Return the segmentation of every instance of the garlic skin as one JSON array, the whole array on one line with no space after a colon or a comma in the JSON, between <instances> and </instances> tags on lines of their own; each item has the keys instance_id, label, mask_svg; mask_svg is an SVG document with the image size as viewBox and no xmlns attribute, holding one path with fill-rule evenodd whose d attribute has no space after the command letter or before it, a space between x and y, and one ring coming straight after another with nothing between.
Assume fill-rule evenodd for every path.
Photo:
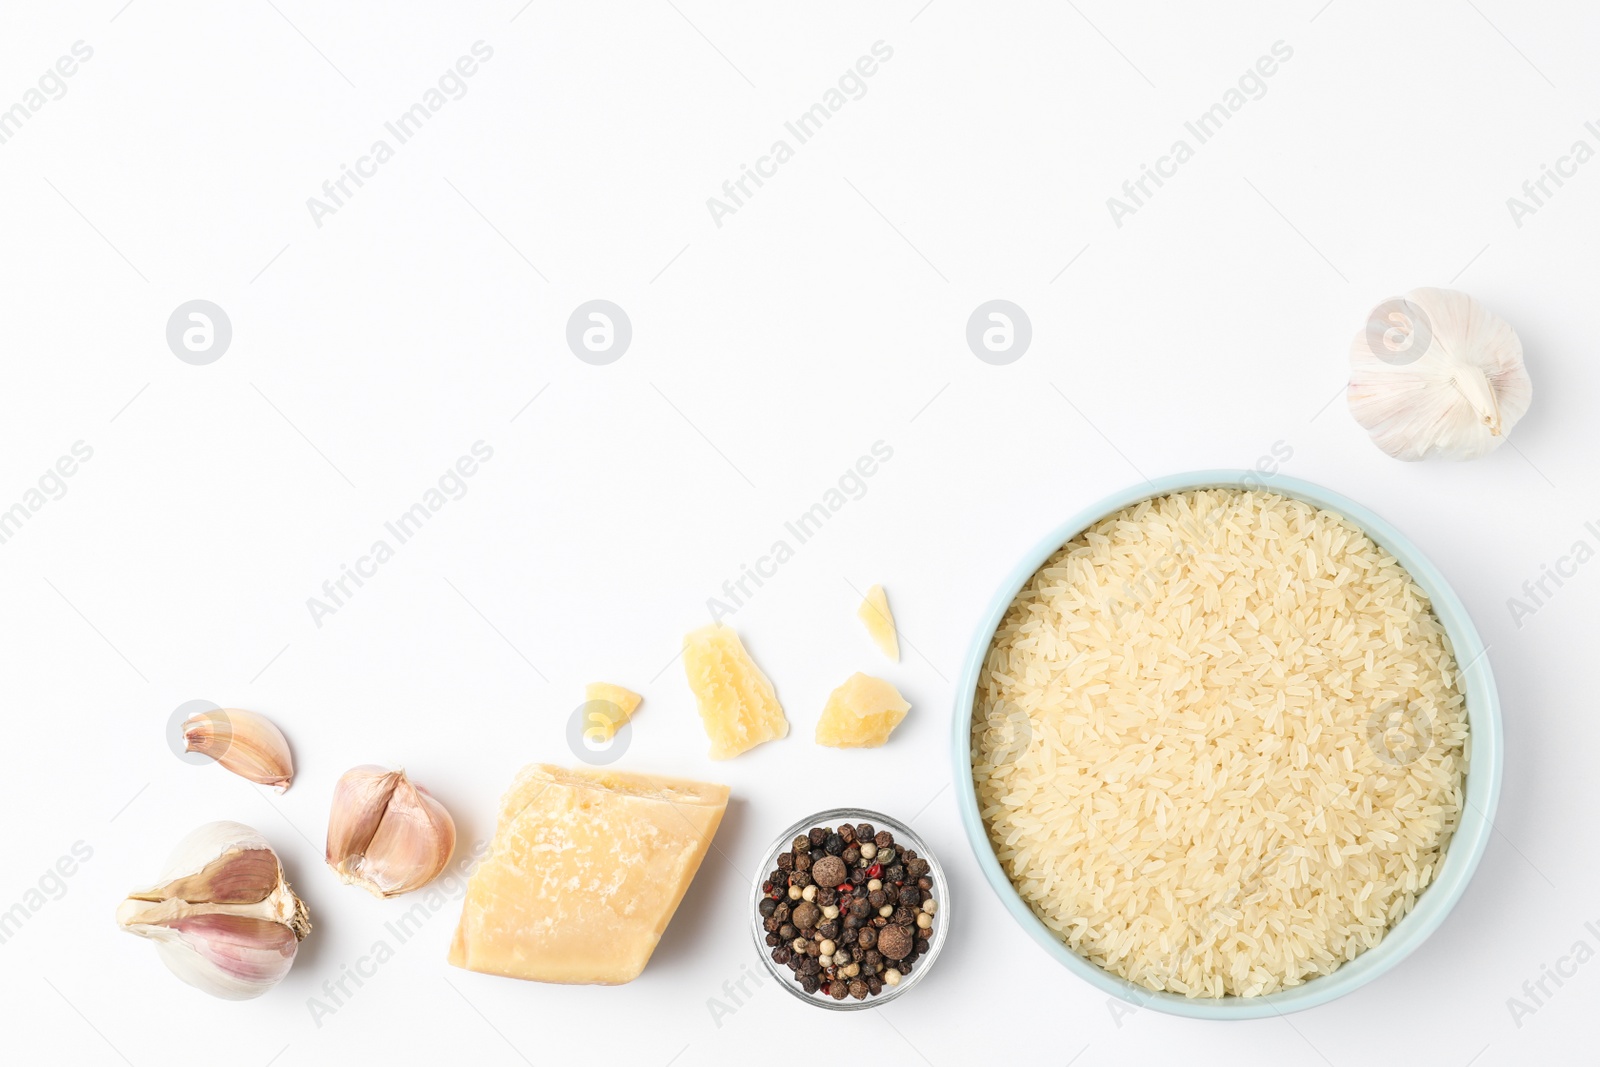
<instances>
[{"instance_id":1,"label":"garlic skin","mask_svg":"<svg viewBox=\"0 0 1600 1067\"><path fill-rule=\"evenodd\" d=\"M1497 448L1528 409L1533 389L1524 364L1521 342L1510 325L1463 292L1421 287L1377 307L1351 345L1347 400L1353 416L1385 453L1408 462L1435 456L1453 459L1474 459Z\"/></svg>"},{"instance_id":2,"label":"garlic skin","mask_svg":"<svg viewBox=\"0 0 1600 1067\"><path fill-rule=\"evenodd\" d=\"M326 862L345 883L360 886L379 897L392 897L420 888L434 879L446 866L455 847L456 833L452 817L426 790L410 781L403 770L390 771L377 765L362 765L344 774L335 787L326 845Z\"/></svg>"},{"instance_id":3,"label":"garlic skin","mask_svg":"<svg viewBox=\"0 0 1600 1067\"><path fill-rule=\"evenodd\" d=\"M293 775L292 758L286 738L272 722L258 713L240 709L219 709L194 715L183 723L185 750L210 756L228 770L253 782L273 787L280 793L289 789Z\"/></svg>"},{"instance_id":4,"label":"garlic skin","mask_svg":"<svg viewBox=\"0 0 1600 1067\"><path fill-rule=\"evenodd\" d=\"M130 894L118 908L116 918L122 929L153 941L167 967L182 980L214 996L230 1000L247 1000L265 993L286 975L311 927L306 906L293 892L269 843L255 830L237 822L214 822L198 828L176 847L157 885Z\"/></svg>"}]
</instances>

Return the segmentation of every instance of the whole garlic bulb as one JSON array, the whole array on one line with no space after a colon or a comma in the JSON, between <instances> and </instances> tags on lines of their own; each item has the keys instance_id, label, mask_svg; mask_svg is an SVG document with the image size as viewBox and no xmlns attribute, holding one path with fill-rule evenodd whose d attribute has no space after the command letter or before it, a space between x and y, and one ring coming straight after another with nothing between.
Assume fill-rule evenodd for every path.
<instances>
[{"instance_id":1,"label":"whole garlic bulb","mask_svg":"<svg viewBox=\"0 0 1600 1067\"><path fill-rule=\"evenodd\" d=\"M158 885L130 894L117 910L117 922L126 931L153 940L169 969L185 982L222 999L241 1000L260 996L288 974L299 945L311 929L307 909L287 883L279 860L269 843L256 830L236 822L214 822L198 828L177 846Z\"/></svg>"},{"instance_id":2,"label":"whole garlic bulb","mask_svg":"<svg viewBox=\"0 0 1600 1067\"><path fill-rule=\"evenodd\" d=\"M453 819L440 803L422 787L411 782L403 770L390 771L377 765L363 765L346 772L336 784L326 842L325 861L346 884L359 885L380 898L399 895L424 886L442 872L454 850L456 835Z\"/></svg>"},{"instance_id":3,"label":"whole garlic bulb","mask_svg":"<svg viewBox=\"0 0 1600 1067\"><path fill-rule=\"evenodd\" d=\"M1530 405L1533 386L1524 366L1521 342L1510 325L1463 292L1420 287L1402 299L1388 300L1375 309L1350 348L1351 376L1346 393L1351 413L1383 451L1404 461L1434 457L1473 459L1497 448Z\"/></svg>"}]
</instances>

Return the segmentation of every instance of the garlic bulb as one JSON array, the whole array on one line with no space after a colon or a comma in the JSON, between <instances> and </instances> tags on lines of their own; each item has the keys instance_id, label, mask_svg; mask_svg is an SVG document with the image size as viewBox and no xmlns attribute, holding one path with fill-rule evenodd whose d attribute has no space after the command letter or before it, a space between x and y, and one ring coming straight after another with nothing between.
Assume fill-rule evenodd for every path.
<instances>
[{"instance_id":1,"label":"garlic bulb","mask_svg":"<svg viewBox=\"0 0 1600 1067\"><path fill-rule=\"evenodd\" d=\"M1533 387L1524 366L1521 342L1510 325L1462 292L1424 287L1378 306L1351 345L1347 399L1353 416L1385 453L1407 461L1436 456L1457 459L1475 458L1496 449L1530 405Z\"/></svg>"},{"instance_id":2,"label":"garlic bulb","mask_svg":"<svg viewBox=\"0 0 1600 1067\"><path fill-rule=\"evenodd\" d=\"M403 770L391 771L372 765L362 765L344 774L336 785L326 844L326 861L345 883L361 886L378 897L390 897L414 890L433 880L445 867L455 847L455 826L449 813L426 790L410 781Z\"/></svg>"},{"instance_id":3,"label":"garlic bulb","mask_svg":"<svg viewBox=\"0 0 1600 1067\"><path fill-rule=\"evenodd\" d=\"M293 774L292 759L286 738L272 722L257 713L240 709L218 709L193 715L183 723L185 751L209 755L228 770L258 784L272 786L281 794L290 786Z\"/></svg>"},{"instance_id":4,"label":"garlic bulb","mask_svg":"<svg viewBox=\"0 0 1600 1067\"><path fill-rule=\"evenodd\" d=\"M122 929L154 941L168 968L187 983L222 999L243 1000L262 995L288 973L299 945L311 930L307 907L291 890L274 850L256 830L236 822L214 822L198 828L176 848L158 885L130 894L117 910L117 920Z\"/></svg>"}]
</instances>

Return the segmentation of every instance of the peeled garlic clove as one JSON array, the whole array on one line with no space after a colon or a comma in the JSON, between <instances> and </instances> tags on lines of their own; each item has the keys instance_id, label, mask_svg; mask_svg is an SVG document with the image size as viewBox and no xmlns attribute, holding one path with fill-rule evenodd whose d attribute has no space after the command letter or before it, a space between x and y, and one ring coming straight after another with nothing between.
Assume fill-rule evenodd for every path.
<instances>
[{"instance_id":1,"label":"peeled garlic clove","mask_svg":"<svg viewBox=\"0 0 1600 1067\"><path fill-rule=\"evenodd\" d=\"M1399 459L1416 460L1434 456L1457 459L1471 459L1496 449L1531 404L1532 386L1524 364L1521 343L1511 326L1463 292L1423 287L1377 307L1350 349L1351 377L1346 394L1352 414L1382 450Z\"/></svg>"},{"instance_id":2,"label":"peeled garlic clove","mask_svg":"<svg viewBox=\"0 0 1600 1067\"><path fill-rule=\"evenodd\" d=\"M177 847L157 885L131 894L118 908L117 920L124 930L154 941L165 963L180 979L219 998L238 1000L257 997L282 979L292 965L299 943L311 931L307 909L288 884L276 854L258 832L237 822L217 822L200 827Z\"/></svg>"},{"instance_id":3,"label":"peeled garlic clove","mask_svg":"<svg viewBox=\"0 0 1600 1067\"><path fill-rule=\"evenodd\" d=\"M442 872L455 848L455 828L451 816L425 789L412 783L402 770L390 771L374 765L364 765L347 772L336 785L327 837L326 862L345 883L361 886L379 897L395 896L422 887Z\"/></svg>"},{"instance_id":4,"label":"peeled garlic clove","mask_svg":"<svg viewBox=\"0 0 1600 1067\"><path fill-rule=\"evenodd\" d=\"M292 758L286 738L272 722L257 713L240 709L218 709L193 715L183 723L185 750L210 756L227 769L253 782L273 787L280 793L288 790L293 774Z\"/></svg>"}]
</instances>

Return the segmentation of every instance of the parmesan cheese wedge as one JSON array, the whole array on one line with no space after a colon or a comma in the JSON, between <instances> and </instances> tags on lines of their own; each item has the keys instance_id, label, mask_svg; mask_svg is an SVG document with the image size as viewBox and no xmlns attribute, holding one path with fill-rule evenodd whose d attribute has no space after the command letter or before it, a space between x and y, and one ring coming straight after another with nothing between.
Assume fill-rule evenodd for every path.
<instances>
[{"instance_id":1,"label":"parmesan cheese wedge","mask_svg":"<svg viewBox=\"0 0 1600 1067\"><path fill-rule=\"evenodd\" d=\"M784 738L788 732L787 720L770 681L756 665L731 627L715 623L685 636L683 654L688 683L695 694L703 724L711 743L711 759L728 759L770 740Z\"/></svg>"},{"instance_id":2,"label":"parmesan cheese wedge","mask_svg":"<svg viewBox=\"0 0 1600 1067\"><path fill-rule=\"evenodd\" d=\"M816 743L836 747L876 747L885 743L893 730L904 718L910 706L891 683L857 672L831 694L816 728Z\"/></svg>"},{"instance_id":3,"label":"parmesan cheese wedge","mask_svg":"<svg viewBox=\"0 0 1600 1067\"><path fill-rule=\"evenodd\" d=\"M875 584L868 591L857 612L857 616L864 624L869 634L881 650L893 661L899 662L898 640L896 628L883 587Z\"/></svg>"},{"instance_id":4,"label":"parmesan cheese wedge","mask_svg":"<svg viewBox=\"0 0 1600 1067\"><path fill-rule=\"evenodd\" d=\"M629 982L642 972L705 856L725 809L730 790L724 786L643 774L536 764L524 768L502 800L495 836L486 855L472 873L448 959L452 965L477 972L551 983L615 985Z\"/></svg>"},{"instance_id":5,"label":"parmesan cheese wedge","mask_svg":"<svg viewBox=\"0 0 1600 1067\"><path fill-rule=\"evenodd\" d=\"M587 704L611 705L598 709L599 713L589 718L597 724L596 728L604 735L602 740L609 740L622 725L631 720L632 715L642 701L642 697L620 686L604 683L593 683L586 686L585 699Z\"/></svg>"}]
</instances>

